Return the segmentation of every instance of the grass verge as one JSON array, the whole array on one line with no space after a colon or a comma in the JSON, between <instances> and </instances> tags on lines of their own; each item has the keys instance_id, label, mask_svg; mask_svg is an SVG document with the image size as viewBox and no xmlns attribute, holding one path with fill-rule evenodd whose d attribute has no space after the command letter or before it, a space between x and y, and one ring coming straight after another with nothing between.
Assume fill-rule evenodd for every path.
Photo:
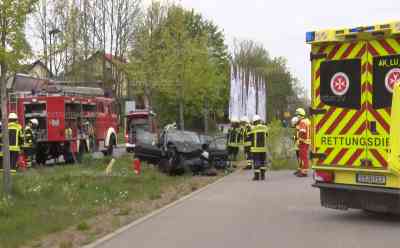
<instances>
[{"instance_id":1,"label":"grass verge","mask_svg":"<svg viewBox=\"0 0 400 248\"><path fill-rule=\"evenodd\" d=\"M155 169L149 166L144 166L142 175L136 176L131 168L132 157L126 156L117 160L110 175L105 175L105 169L110 159L105 158L97 161L86 157L82 165L68 166L61 166L33 170L15 175L13 179L13 198L6 198L0 194L0 247L14 248L24 246L29 247L76 247L88 243L149 212L173 201L190 192L217 179L215 178L195 178L190 176L170 177L160 173ZM2 182L0 178L0 190L2 193Z\"/></svg>"}]
</instances>

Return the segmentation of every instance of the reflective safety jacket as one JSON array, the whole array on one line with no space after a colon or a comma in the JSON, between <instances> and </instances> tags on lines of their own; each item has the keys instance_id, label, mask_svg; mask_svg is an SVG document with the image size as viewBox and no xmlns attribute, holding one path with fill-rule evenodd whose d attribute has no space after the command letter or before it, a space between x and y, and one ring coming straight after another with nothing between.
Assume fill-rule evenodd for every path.
<instances>
[{"instance_id":1,"label":"reflective safety jacket","mask_svg":"<svg viewBox=\"0 0 400 248\"><path fill-rule=\"evenodd\" d=\"M238 128L230 128L228 132L228 136L227 145L229 147L237 147L239 146L239 142L238 141L240 129Z\"/></svg>"},{"instance_id":2,"label":"reflective safety jacket","mask_svg":"<svg viewBox=\"0 0 400 248\"><path fill-rule=\"evenodd\" d=\"M249 135L252 129L252 126L248 124L245 126L244 141L244 146L246 147L250 147L252 143L251 140L251 136Z\"/></svg>"},{"instance_id":3,"label":"reflective safety jacket","mask_svg":"<svg viewBox=\"0 0 400 248\"><path fill-rule=\"evenodd\" d=\"M260 124L257 125L253 127L248 135L251 142L250 152L253 153L263 153L267 152L267 143L268 131L268 127L264 125Z\"/></svg>"},{"instance_id":4,"label":"reflective safety jacket","mask_svg":"<svg viewBox=\"0 0 400 248\"><path fill-rule=\"evenodd\" d=\"M33 131L30 126L26 126L24 130L23 135L24 140L23 145L24 148L32 148L33 146L33 139L34 139L33 135Z\"/></svg>"},{"instance_id":5,"label":"reflective safety jacket","mask_svg":"<svg viewBox=\"0 0 400 248\"><path fill-rule=\"evenodd\" d=\"M245 126L241 126L239 130L238 140L238 144L239 146L243 146L245 142L246 133L246 129Z\"/></svg>"},{"instance_id":6,"label":"reflective safety jacket","mask_svg":"<svg viewBox=\"0 0 400 248\"><path fill-rule=\"evenodd\" d=\"M310 119L304 118L299 121L297 129L298 131L298 138L299 144L311 144L311 132L310 128L311 124L309 120Z\"/></svg>"},{"instance_id":7,"label":"reflective safety jacket","mask_svg":"<svg viewBox=\"0 0 400 248\"><path fill-rule=\"evenodd\" d=\"M15 122L10 122L9 124L8 122L9 138L9 150L12 151L17 152L21 151L21 147L23 144L23 139L22 126L19 124Z\"/></svg>"}]
</instances>

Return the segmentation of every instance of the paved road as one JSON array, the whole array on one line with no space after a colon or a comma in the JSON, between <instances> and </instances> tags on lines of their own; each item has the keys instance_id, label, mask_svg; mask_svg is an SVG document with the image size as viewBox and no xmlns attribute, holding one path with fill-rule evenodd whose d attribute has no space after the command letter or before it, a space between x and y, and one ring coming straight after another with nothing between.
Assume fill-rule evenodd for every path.
<instances>
[{"instance_id":1,"label":"paved road","mask_svg":"<svg viewBox=\"0 0 400 248\"><path fill-rule=\"evenodd\" d=\"M249 172L240 172L227 178L190 199L128 230L99 246L99 248L129 248L133 247L148 248L204 248L219 247L240 248L247 247L251 248L282 247L328 248L347 247L357 248L378 247L394 247L400 245L400 219L387 216L370 215L360 211L351 211L345 212L321 208L319 204L318 190L310 187L311 178L296 178L289 172L276 172L268 182L262 183L253 182L249 180L250 176Z\"/></svg>"}]
</instances>

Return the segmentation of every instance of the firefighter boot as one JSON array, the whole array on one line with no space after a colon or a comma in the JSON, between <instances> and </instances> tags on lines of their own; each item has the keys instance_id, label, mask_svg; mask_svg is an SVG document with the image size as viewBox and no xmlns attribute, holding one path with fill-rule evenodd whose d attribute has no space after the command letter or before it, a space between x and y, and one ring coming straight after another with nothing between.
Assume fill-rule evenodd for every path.
<instances>
[{"instance_id":1,"label":"firefighter boot","mask_svg":"<svg viewBox=\"0 0 400 248\"><path fill-rule=\"evenodd\" d=\"M244 168L247 170L251 170L253 166L251 165L253 165L253 161L251 160L247 160L247 166Z\"/></svg>"},{"instance_id":2,"label":"firefighter boot","mask_svg":"<svg viewBox=\"0 0 400 248\"><path fill-rule=\"evenodd\" d=\"M253 181L259 181L260 179L260 171L259 170L255 170L254 173Z\"/></svg>"},{"instance_id":3,"label":"firefighter boot","mask_svg":"<svg viewBox=\"0 0 400 248\"><path fill-rule=\"evenodd\" d=\"M266 168L261 168L260 173L261 180L264 181L265 180Z\"/></svg>"}]
</instances>

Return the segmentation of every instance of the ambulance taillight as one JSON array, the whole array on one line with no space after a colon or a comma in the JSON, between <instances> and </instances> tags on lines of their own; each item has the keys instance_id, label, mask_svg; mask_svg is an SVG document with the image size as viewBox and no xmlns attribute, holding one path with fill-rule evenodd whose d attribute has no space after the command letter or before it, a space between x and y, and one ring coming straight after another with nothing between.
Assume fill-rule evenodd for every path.
<instances>
[{"instance_id":1,"label":"ambulance taillight","mask_svg":"<svg viewBox=\"0 0 400 248\"><path fill-rule=\"evenodd\" d=\"M334 181L334 174L332 172L320 171L315 171L314 175L314 179L316 182L331 183Z\"/></svg>"}]
</instances>

